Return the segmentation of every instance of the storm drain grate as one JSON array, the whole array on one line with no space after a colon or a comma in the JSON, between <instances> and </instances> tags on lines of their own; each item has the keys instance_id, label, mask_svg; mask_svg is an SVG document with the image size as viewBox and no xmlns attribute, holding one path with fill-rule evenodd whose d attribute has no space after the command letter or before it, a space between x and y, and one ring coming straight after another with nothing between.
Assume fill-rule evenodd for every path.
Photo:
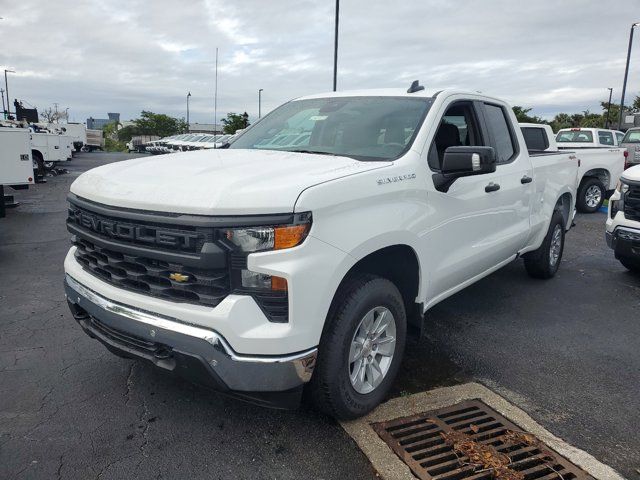
<instances>
[{"instance_id":1,"label":"storm drain grate","mask_svg":"<svg viewBox=\"0 0 640 480\"><path fill-rule=\"evenodd\" d=\"M456 405L409 417L373 424L374 430L409 467L415 476L423 480L497 479L502 480L581 480L593 478L542 443L533 435L525 432L479 400L470 400Z\"/></svg>"}]
</instances>

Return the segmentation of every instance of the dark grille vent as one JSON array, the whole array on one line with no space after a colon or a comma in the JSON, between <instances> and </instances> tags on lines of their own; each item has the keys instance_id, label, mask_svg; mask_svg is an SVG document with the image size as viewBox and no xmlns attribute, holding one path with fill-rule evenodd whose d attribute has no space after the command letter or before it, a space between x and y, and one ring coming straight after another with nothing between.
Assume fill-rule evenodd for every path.
<instances>
[{"instance_id":1,"label":"dark grille vent","mask_svg":"<svg viewBox=\"0 0 640 480\"><path fill-rule=\"evenodd\" d=\"M179 302L198 303L210 306L214 306L220 303L229 293L229 281L227 269L203 269L189 268L159 260L138 256L129 255L119 252L102 248L84 239L78 239L75 244L77 247L76 258L83 267L95 275L117 287L156 297ZM178 276L179 281L170 277L179 273L185 277Z\"/></svg>"},{"instance_id":2,"label":"dark grille vent","mask_svg":"<svg viewBox=\"0 0 640 480\"><path fill-rule=\"evenodd\" d=\"M624 209L624 213L626 218L632 220L640 221L640 185L635 185L630 185L628 192L625 194Z\"/></svg>"},{"instance_id":3,"label":"dark grille vent","mask_svg":"<svg viewBox=\"0 0 640 480\"><path fill-rule=\"evenodd\" d=\"M511 422L477 399L426 413L375 424L373 428L384 442L408 465L415 476L423 480L464 480L489 480L497 478L517 478L525 480L585 480L593 478L542 443L532 435L524 432ZM499 464L503 469L500 475L495 469Z\"/></svg>"}]
</instances>

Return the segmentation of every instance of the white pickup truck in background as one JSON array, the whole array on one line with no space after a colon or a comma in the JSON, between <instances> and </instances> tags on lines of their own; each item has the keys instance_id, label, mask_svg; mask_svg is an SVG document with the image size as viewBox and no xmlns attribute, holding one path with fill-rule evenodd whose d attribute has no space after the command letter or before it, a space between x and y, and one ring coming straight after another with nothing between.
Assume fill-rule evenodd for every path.
<instances>
[{"instance_id":1,"label":"white pickup truck in background","mask_svg":"<svg viewBox=\"0 0 640 480\"><path fill-rule=\"evenodd\" d=\"M427 92L416 82L409 88L336 92L299 98L277 108L241 134L226 148L178 153L156 158L140 158L98 167L79 176L71 186L67 224L73 243L65 260L65 289L71 312L84 330L118 355L147 359L157 366L241 398L265 405L291 407L298 404L305 383L320 409L338 418L353 418L367 413L385 398L402 361L408 327L428 328L423 316L434 305L516 259L523 258L527 272L535 278L552 278L558 269L574 208L577 163L570 152L529 153L511 107L504 101L474 92L447 90ZM270 140L292 131L306 133L303 143L279 146Z\"/></svg>"},{"instance_id":2,"label":"white pickup truck in background","mask_svg":"<svg viewBox=\"0 0 640 480\"><path fill-rule=\"evenodd\" d=\"M561 129L555 138L550 126L541 124L520 124L528 147L538 150L544 146L544 151L573 150L579 160L576 207L579 211L585 213L592 213L599 210L604 200L615 188L617 182L625 168L626 150L618 146L616 132L611 130L584 128Z\"/></svg>"}]
</instances>

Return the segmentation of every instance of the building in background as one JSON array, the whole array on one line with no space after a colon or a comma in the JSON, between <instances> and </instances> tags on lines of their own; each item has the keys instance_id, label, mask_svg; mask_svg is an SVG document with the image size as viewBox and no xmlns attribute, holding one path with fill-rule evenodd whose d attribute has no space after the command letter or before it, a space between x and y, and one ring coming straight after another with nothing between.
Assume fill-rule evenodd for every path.
<instances>
[{"instance_id":1,"label":"building in background","mask_svg":"<svg viewBox=\"0 0 640 480\"><path fill-rule=\"evenodd\" d=\"M92 117L89 117L86 122L87 129L103 129L105 125L116 122L116 123L120 123L120 113L108 113L108 119L96 119Z\"/></svg>"}]
</instances>

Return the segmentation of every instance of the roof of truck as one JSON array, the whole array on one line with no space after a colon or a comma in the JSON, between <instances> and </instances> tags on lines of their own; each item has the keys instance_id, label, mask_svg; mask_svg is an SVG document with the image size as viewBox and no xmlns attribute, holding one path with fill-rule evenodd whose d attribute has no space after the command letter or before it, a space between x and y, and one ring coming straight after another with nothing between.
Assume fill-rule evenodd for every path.
<instances>
[{"instance_id":1,"label":"roof of truck","mask_svg":"<svg viewBox=\"0 0 640 480\"><path fill-rule=\"evenodd\" d=\"M303 100L332 97L353 97L357 96L372 97L388 96L399 97L414 97L429 98L441 93L474 95L487 96L479 92L475 92L467 90L449 89L431 89L424 87L426 89L411 93L407 93L407 88L364 89L356 90L349 90L333 92L327 92L310 95L297 98L294 100Z\"/></svg>"}]
</instances>

